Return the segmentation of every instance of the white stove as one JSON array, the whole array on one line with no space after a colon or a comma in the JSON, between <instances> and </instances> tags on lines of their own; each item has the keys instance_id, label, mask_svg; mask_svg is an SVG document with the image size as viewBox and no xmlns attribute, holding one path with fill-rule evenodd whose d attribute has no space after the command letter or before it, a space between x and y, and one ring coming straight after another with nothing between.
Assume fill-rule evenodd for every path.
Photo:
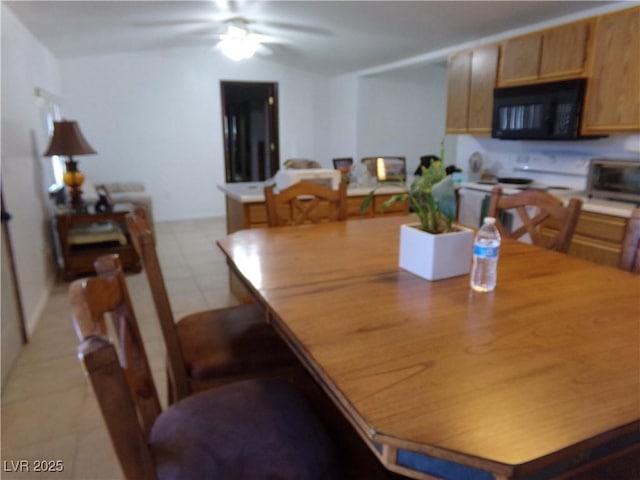
<instances>
[{"instance_id":1,"label":"white stove","mask_svg":"<svg viewBox=\"0 0 640 480\"><path fill-rule=\"evenodd\" d=\"M516 154L501 158L497 161L487 170L494 176L493 180L466 182L460 184L459 193L460 202L458 222L475 228L479 227L487 207L491 190L497 186L501 187L505 195L515 194L525 189L536 189L543 190L561 197L583 194L585 190L590 158L585 156L575 155L531 154ZM500 182L499 179L531 180L528 184L524 185L508 182Z\"/></svg>"}]
</instances>

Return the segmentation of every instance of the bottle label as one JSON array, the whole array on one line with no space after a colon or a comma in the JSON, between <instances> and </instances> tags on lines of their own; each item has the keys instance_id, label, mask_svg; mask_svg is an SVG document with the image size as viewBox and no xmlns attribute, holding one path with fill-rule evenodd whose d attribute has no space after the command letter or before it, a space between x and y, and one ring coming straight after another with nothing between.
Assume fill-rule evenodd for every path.
<instances>
[{"instance_id":1,"label":"bottle label","mask_svg":"<svg viewBox=\"0 0 640 480\"><path fill-rule=\"evenodd\" d=\"M498 257L499 246L488 246L476 244L474 246L474 252L473 252L476 257L483 258L489 258L493 259Z\"/></svg>"}]
</instances>

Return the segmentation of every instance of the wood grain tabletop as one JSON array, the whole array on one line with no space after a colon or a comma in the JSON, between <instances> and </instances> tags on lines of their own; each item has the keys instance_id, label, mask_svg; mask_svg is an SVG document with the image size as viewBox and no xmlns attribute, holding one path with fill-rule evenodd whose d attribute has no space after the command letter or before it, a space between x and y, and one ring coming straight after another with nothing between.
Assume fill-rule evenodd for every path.
<instances>
[{"instance_id":1,"label":"wood grain tabletop","mask_svg":"<svg viewBox=\"0 0 640 480\"><path fill-rule=\"evenodd\" d=\"M398 268L399 225L414 220L410 217L384 217L320 225L239 231L217 242L241 278L256 292L256 298L271 314L275 325L341 409L386 462L393 464L398 450L408 450L493 472L499 478L524 476L638 431L640 427L640 276L510 240L502 240L496 291L486 294L469 289L469 275L431 282Z\"/></svg>"}]
</instances>

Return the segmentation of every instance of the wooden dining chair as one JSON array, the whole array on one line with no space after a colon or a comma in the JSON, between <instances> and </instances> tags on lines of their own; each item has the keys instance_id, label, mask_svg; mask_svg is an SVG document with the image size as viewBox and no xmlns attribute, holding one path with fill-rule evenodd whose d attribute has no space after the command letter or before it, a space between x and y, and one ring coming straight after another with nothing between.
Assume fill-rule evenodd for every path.
<instances>
[{"instance_id":1,"label":"wooden dining chair","mask_svg":"<svg viewBox=\"0 0 640 480\"><path fill-rule=\"evenodd\" d=\"M207 388L240 379L258 376L278 376L289 378L293 374L294 356L286 345L267 322L265 315L255 304L250 304L202 311L189 314L175 321L155 246L155 239L145 218L138 210L125 216L131 239L142 261L151 291L167 351L168 398L170 403Z\"/></svg>"},{"instance_id":2,"label":"wooden dining chair","mask_svg":"<svg viewBox=\"0 0 640 480\"><path fill-rule=\"evenodd\" d=\"M265 480L275 478L287 479L330 480L336 478L337 458L331 439L304 396L290 384L280 379L256 379L246 380L201 392L179 401L162 411L123 272L117 255L100 257L96 262L97 277L77 280L70 285L70 300L73 324L80 341L78 351L110 435L113 446L125 477L131 480L158 479L228 479ZM116 347L105 335L108 316L112 319L114 336L119 341Z\"/></svg>"},{"instance_id":3,"label":"wooden dining chair","mask_svg":"<svg viewBox=\"0 0 640 480\"><path fill-rule=\"evenodd\" d=\"M268 186L264 188L265 201L267 212L268 227L273 227L289 225L298 225L306 223L315 223L346 220L347 214L347 186L346 182L341 182L338 189L334 190L324 185L310 181L300 181L276 193L273 186Z\"/></svg>"},{"instance_id":4,"label":"wooden dining chair","mask_svg":"<svg viewBox=\"0 0 640 480\"><path fill-rule=\"evenodd\" d=\"M625 233L620 266L623 270L628 270L634 273L640 273L640 208L636 208L629 219Z\"/></svg>"},{"instance_id":5,"label":"wooden dining chair","mask_svg":"<svg viewBox=\"0 0 640 480\"><path fill-rule=\"evenodd\" d=\"M528 234L533 244L552 250L565 253L569 250L570 245L578 220L582 205L582 200L574 198L570 199L566 207L559 198L540 190L525 190L513 195L503 195L502 188L496 186L492 191L487 216L497 218L496 224L502 236L517 239ZM500 218L500 213L509 210L515 210L523 225L508 234ZM557 234L551 236L542 234L540 225L551 219L556 220L558 229Z\"/></svg>"}]
</instances>

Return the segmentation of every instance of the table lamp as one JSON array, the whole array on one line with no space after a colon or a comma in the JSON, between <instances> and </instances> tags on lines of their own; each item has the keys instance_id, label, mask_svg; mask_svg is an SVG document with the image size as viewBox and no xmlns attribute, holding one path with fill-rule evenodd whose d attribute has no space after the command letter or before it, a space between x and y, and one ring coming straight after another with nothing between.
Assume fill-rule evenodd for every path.
<instances>
[{"instance_id":1,"label":"table lamp","mask_svg":"<svg viewBox=\"0 0 640 480\"><path fill-rule=\"evenodd\" d=\"M84 175L78 170L77 163L73 158L73 155L95 154L96 152L88 143L82 134L76 121L63 121L54 121L54 131L49 145L43 156L51 156L58 155L67 157L65 164L66 169L63 175L63 182L70 189L71 203L71 207L75 213L82 213L87 210L81 197L82 191L80 187L84 181Z\"/></svg>"}]
</instances>

